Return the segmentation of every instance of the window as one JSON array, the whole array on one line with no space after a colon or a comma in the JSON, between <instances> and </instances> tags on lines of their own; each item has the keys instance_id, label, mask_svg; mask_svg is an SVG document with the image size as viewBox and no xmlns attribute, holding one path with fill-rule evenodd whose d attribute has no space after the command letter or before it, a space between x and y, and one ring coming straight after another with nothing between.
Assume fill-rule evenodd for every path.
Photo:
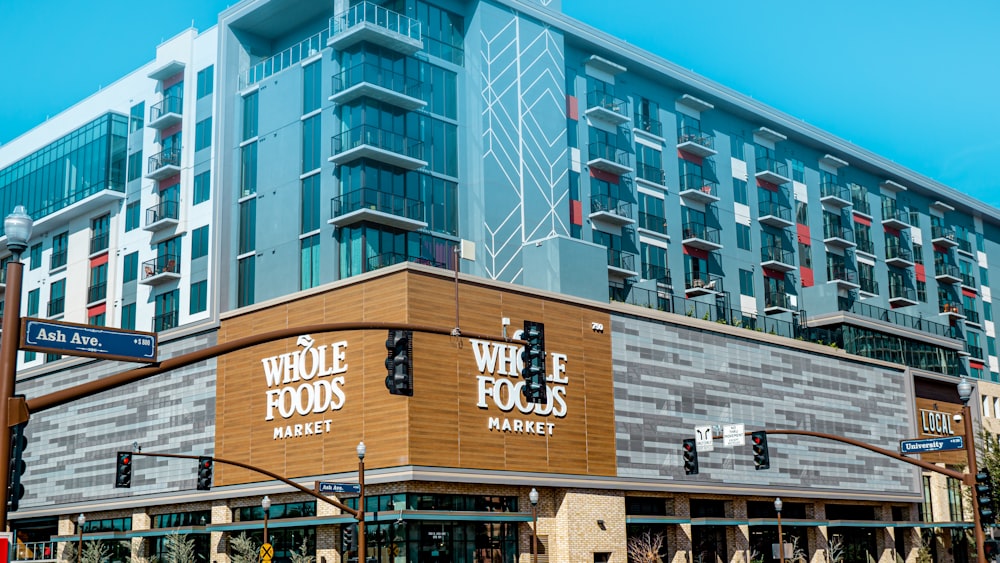
<instances>
[{"instance_id":1,"label":"window","mask_svg":"<svg viewBox=\"0 0 1000 563\"><path fill-rule=\"evenodd\" d=\"M737 244L740 249L747 250L751 250L751 230L749 226L741 224L736 224Z\"/></svg>"},{"instance_id":2,"label":"window","mask_svg":"<svg viewBox=\"0 0 1000 563\"><path fill-rule=\"evenodd\" d=\"M129 330L135 330L136 307L136 303L131 303L123 305L122 309L121 328Z\"/></svg>"},{"instance_id":3,"label":"window","mask_svg":"<svg viewBox=\"0 0 1000 563\"><path fill-rule=\"evenodd\" d=\"M214 66L211 65L197 72L197 99L200 99L213 93L214 83Z\"/></svg>"},{"instance_id":4,"label":"window","mask_svg":"<svg viewBox=\"0 0 1000 563\"><path fill-rule=\"evenodd\" d=\"M258 92L254 91L243 98L243 134L242 139L247 140L258 136Z\"/></svg>"},{"instance_id":5,"label":"window","mask_svg":"<svg viewBox=\"0 0 1000 563\"><path fill-rule=\"evenodd\" d=\"M62 315L64 313L65 305L65 278L52 283L50 291L50 300L48 306L48 316L50 317Z\"/></svg>"},{"instance_id":6,"label":"window","mask_svg":"<svg viewBox=\"0 0 1000 563\"><path fill-rule=\"evenodd\" d=\"M980 282L982 286L987 287L989 286L989 278L988 269L984 267L980 267L979 271L980 273Z\"/></svg>"},{"instance_id":7,"label":"window","mask_svg":"<svg viewBox=\"0 0 1000 563\"><path fill-rule=\"evenodd\" d=\"M256 218L256 197L243 202L239 204L239 237L238 254L243 254L251 252L255 249Z\"/></svg>"},{"instance_id":8,"label":"window","mask_svg":"<svg viewBox=\"0 0 1000 563\"><path fill-rule=\"evenodd\" d=\"M134 201L126 204L125 217L125 231L128 232L133 230L139 227L140 219L140 201Z\"/></svg>"},{"instance_id":9,"label":"window","mask_svg":"<svg viewBox=\"0 0 1000 563\"><path fill-rule=\"evenodd\" d=\"M212 118L210 117L196 123L195 130L195 151L198 151L207 148L211 146L212 124Z\"/></svg>"},{"instance_id":10,"label":"window","mask_svg":"<svg viewBox=\"0 0 1000 563\"><path fill-rule=\"evenodd\" d=\"M28 317L34 317L38 315L39 309L39 305L40 289L35 288L28 293L27 308L26 312Z\"/></svg>"},{"instance_id":11,"label":"window","mask_svg":"<svg viewBox=\"0 0 1000 563\"><path fill-rule=\"evenodd\" d=\"M138 151L133 153L128 156L127 167L128 171L127 176L127 181L130 182L141 178L143 173L143 153L140 147Z\"/></svg>"},{"instance_id":12,"label":"window","mask_svg":"<svg viewBox=\"0 0 1000 563\"><path fill-rule=\"evenodd\" d=\"M191 283L189 313L194 314L206 311L207 309L207 280Z\"/></svg>"},{"instance_id":13,"label":"window","mask_svg":"<svg viewBox=\"0 0 1000 563\"><path fill-rule=\"evenodd\" d=\"M793 181L801 183L804 183L804 173L805 169L804 162L796 159L791 159L792 177Z\"/></svg>"},{"instance_id":14,"label":"window","mask_svg":"<svg viewBox=\"0 0 1000 563\"><path fill-rule=\"evenodd\" d=\"M307 114L315 110L320 108L321 102L322 87L321 66L318 61L308 65L303 68L303 114Z\"/></svg>"},{"instance_id":15,"label":"window","mask_svg":"<svg viewBox=\"0 0 1000 563\"><path fill-rule=\"evenodd\" d=\"M110 214L106 214L91 221L91 227L92 235L90 252L93 254L107 250L109 246L109 236Z\"/></svg>"},{"instance_id":16,"label":"window","mask_svg":"<svg viewBox=\"0 0 1000 563\"><path fill-rule=\"evenodd\" d=\"M318 234L301 239L300 284L300 289L308 289L319 285L320 236Z\"/></svg>"},{"instance_id":17,"label":"window","mask_svg":"<svg viewBox=\"0 0 1000 563\"><path fill-rule=\"evenodd\" d=\"M303 180L301 186L301 233L303 234L312 232L320 228L321 213L320 204L320 175L316 174Z\"/></svg>"},{"instance_id":18,"label":"window","mask_svg":"<svg viewBox=\"0 0 1000 563\"><path fill-rule=\"evenodd\" d=\"M108 267L107 262L91 267L90 284L88 288L88 303L94 303L106 299L107 293L107 273Z\"/></svg>"},{"instance_id":19,"label":"window","mask_svg":"<svg viewBox=\"0 0 1000 563\"><path fill-rule=\"evenodd\" d=\"M207 225L193 230L192 232L191 245L191 256L192 260L202 257L207 256L209 239L208 234L209 228Z\"/></svg>"},{"instance_id":20,"label":"window","mask_svg":"<svg viewBox=\"0 0 1000 563\"><path fill-rule=\"evenodd\" d=\"M661 185L665 183L664 174L662 170L662 155L660 151L648 146L636 143L636 171L638 177L649 182Z\"/></svg>"},{"instance_id":21,"label":"window","mask_svg":"<svg viewBox=\"0 0 1000 563\"><path fill-rule=\"evenodd\" d=\"M753 272L749 270L739 269L740 293L743 295L753 297L754 293Z\"/></svg>"},{"instance_id":22,"label":"window","mask_svg":"<svg viewBox=\"0 0 1000 563\"><path fill-rule=\"evenodd\" d=\"M302 122L302 168L301 172L305 173L319 168L321 164L321 115L317 114L307 119Z\"/></svg>"},{"instance_id":23,"label":"window","mask_svg":"<svg viewBox=\"0 0 1000 563\"><path fill-rule=\"evenodd\" d=\"M874 244L871 237L871 226L857 221L854 225L857 250L874 256ZM887 246L890 236L891 235L886 234ZM899 244L897 239L896 245Z\"/></svg>"},{"instance_id":24,"label":"window","mask_svg":"<svg viewBox=\"0 0 1000 563\"><path fill-rule=\"evenodd\" d=\"M196 175L194 178L193 189L193 204L195 205L209 200L210 196L210 170Z\"/></svg>"},{"instance_id":25,"label":"window","mask_svg":"<svg viewBox=\"0 0 1000 563\"><path fill-rule=\"evenodd\" d=\"M153 330L158 332L170 329L178 326L178 312L179 290L175 289L172 291L155 296L155 312L153 320Z\"/></svg>"},{"instance_id":26,"label":"window","mask_svg":"<svg viewBox=\"0 0 1000 563\"><path fill-rule=\"evenodd\" d=\"M808 245L803 243L799 243L799 264L804 268L812 269L811 251L811 247Z\"/></svg>"},{"instance_id":27,"label":"window","mask_svg":"<svg viewBox=\"0 0 1000 563\"><path fill-rule=\"evenodd\" d=\"M745 180L733 178L734 194L734 198L735 202L740 204L749 205L748 200L748 190L747 183Z\"/></svg>"},{"instance_id":28,"label":"window","mask_svg":"<svg viewBox=\"0 0 1000 563\"><path fill-rule=\"evenodd\" d=\"M984 301L983 306L983 316L985 321L993 321L992 314L992 304L988 301Z\"/></svg>"},{"instance_id":29,"label":"window","mask_svg":"<svg viewBox=\"0 0 1000 563\"><path fill-rule=\"evenodd\" d=\"M237 306L242 307L250 305L254 303L255 269L254 255L238 260L238 283Z\"/></svg>"},{"instance_id":30,"label":"window","mask_svg":"<svg viewBox=\"0 0 1000 563\"><path fill-rule=\"evenodd\" d=\"M652 279L669 283L669 271L667 267L667 250L662 247L646 243L642 243L640 247L642 272L641 273L642 279Z\"/></svg>"},{"instance_id":31,"label":"window","mask_svg":"<svg viewBox=\"0 0 1000 563\"><path fill-rule=\"evenodd\" d=\"M745 160L745 139L740 135L731 135L730 137L731 157L741 160Z\"/></svg>"},{"instance_id":32,"label":"window","mask_svg":"<svg viewBox=\"0 0 1000 563\"><path fill-rule=\"evenodd\" d=\"M927 285L925 281L916 280L916 288L917 298L919 302L927 303Z\"/></svg>"},{"instance_id":33,"label":"window","mask_svg":"<svg viewBox=\"0 0 1000 563\"><path fill-rule=\"evenodd\" d=\"M138 270L138 251L125 255L123 262L123 283L137 280Z\"/></svg>"},{"instance_id":34,"label":"window","mask_svg":"<svg viewBox=\"0 0 1000 563\"><path fill-rule=\"evenodd\" d=\"M144 106L144 102L141 102L131 107L130 111L129 126L129 133L131 133L140 130L144 127L144 117L145 113Z\"/></svg>"},{"instance_id":35,"label":"window","mask_svg":"<svg viewBox=\"0 0 1000 563\"><path fill-rule=\"evenodd\" d=\"M805 202L796 200L796 223L803 225L808 225L808 204Z\"/></svg>"},{"instance_id":36,"label":"window","mask_svg":"<svg viewBox=\"0 0 1000 563\"><path fill-rule=\"evenodd\" d=\"M40 242L31 246L29 250L29 260L30 264L29 269L33 270L37 269L41 267L43 244Z\"/></svg>"},{"instance_id":37,"label":"window","mask_svg":"<svg viewBox=\"0 0 1000 563\"><path fill-rule=\"evenodd\" d=\"M88 324L92 326L105 326L106 317L106 313L100 313L88 317Z\"/></svg>"},{"instance_id":38,"label":"window","mask_svg":"<svg viewBox=\"0 0 1000 563\"><path fill-rule=\"evenodd\" d=\"M914 259L914 263L922 265L924 264L924 260L922 248L922 244L912 244L912 250Z\"/></svg>"},{"instance_id":39,"label":"window","mask_svg":"<svg viewBox=\"0 0 1000 563\"><path fill-rule=\"evenodd\" d=\"M68 232L64 232L53 236L52 253L50 260L50 269L56 269L66 265L68 256Z\"/></svg>"},{"instance_id":40,"label":"window","mask_svg":"<svg viewBox=\"0 0 1000 563\"><path fill-rule=\"evenodd\" d=\"M257 143L252 143L241 148L241 161L240 196L245 197L256 193L257 181Z\"/></svg>"}]
</instances>

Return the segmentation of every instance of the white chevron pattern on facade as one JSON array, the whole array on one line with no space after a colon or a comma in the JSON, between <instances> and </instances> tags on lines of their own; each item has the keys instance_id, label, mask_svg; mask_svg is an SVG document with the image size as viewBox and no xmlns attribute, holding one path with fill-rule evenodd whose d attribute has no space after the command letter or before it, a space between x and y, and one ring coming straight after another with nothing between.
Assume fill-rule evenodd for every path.
<instances>
[{"instance_id":1,"label":"white chevron pattern on facade","mask_svg":"<svg viewBox=\"0 0 1000 563\"><path fill-rule=\"evenodd\" d=\"M568 235L568 150L566 138L565 65L561 37L550 29L532 22L513 12L508 12L510 17L499 21L484 21L482 35L483 128L484 168L487 179L484 252L486 275L492 279L517 282L522 270L519 251L523 243L555 234Z\"/></svg>"}]
</instances>

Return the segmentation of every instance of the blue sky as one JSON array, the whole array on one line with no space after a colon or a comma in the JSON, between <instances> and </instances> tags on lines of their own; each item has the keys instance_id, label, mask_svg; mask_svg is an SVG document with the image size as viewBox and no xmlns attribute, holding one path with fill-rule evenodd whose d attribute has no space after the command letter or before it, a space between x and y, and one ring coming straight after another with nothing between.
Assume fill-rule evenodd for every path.
<instances>
[{"instance_id":1,"label":"blue sky","mask_svg":"<svg viewBox=\"0 0 1000 563\"><path fill-rule=\"evenodd\" d=\"M994 171L1000 158L1000 74L1000 1L968 0L947 4L925 0L837 0L761 0L757 2L677 0L563 0L565 13L700 74L993 205L1000 206L1000 176ZM3 54L4 79L0 80L0 143L8 141L153 58L157 44L191 25L206 30L233 0L173 0L164 3L129 0L0 0L0 50Z\"/></svg>"}]
</instances>

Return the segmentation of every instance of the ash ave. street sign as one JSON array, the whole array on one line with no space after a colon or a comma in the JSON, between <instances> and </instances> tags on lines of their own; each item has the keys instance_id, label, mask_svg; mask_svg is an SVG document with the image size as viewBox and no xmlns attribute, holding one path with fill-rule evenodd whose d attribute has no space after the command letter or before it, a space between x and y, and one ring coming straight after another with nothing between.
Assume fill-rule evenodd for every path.
<instances>
[{"instance_id":1,"label":"ash ave. street sign","mask_svg":"<svg viewBox=\"0 0 1000 563\"><path fill-rule=\"evenodd\" d=\"M157 349L157 335L153 333L126 330L31 318L23 318L22 324L20 348L26 350L134 362L152 363L156 361Z\"/></svg>"},{"instance_id":2,"label":"ash ave. street sign","mask_svg":"<svg viewBox=\"0 0 1000 563\"><path fill-rule=\"evenodd\" d=\"M952 436L948 437L924 439L904 440L900 441L900 454L926 453L964 449L964 442L962 436Z\"/></svg>"},{"instance_id":3,"label":"ash ave. street sign","mask_svg":"<svg viewBox=\"0 0 1000 563\"><path fill-rule=\"evenodd\" d=\"M327 482L318 482L319 493L347 493L360 494L360 484L350 484Z\"/></svg>"}]
</instances>

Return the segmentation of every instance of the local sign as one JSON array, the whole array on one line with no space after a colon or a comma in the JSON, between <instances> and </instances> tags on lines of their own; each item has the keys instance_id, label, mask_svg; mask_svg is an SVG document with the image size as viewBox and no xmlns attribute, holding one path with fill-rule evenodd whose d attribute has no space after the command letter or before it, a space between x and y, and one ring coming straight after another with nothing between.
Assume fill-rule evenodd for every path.
<instances>
[{"instance_id":1,"label":"local sign","mask_svg":"<svg viewBox=\"0 0 1000 563\"><path fill-rule=\"evenodd\" d=\"M135 331L32 318L23 318L22 324L20 348L25 350L134 362L155 362L157 353L157 335L153 333Z\"/></svg>"},{"instance_id":2,"label":"local sign","mask_svg":"<svg viewBox=\"0 0 1000 563\"><path fill-rule=\"evenodd\" d=\"M319 482L319 493L347 493L360 494L360 484L350 484L326 482Z\"/></svg>"},{"instance_id":3,"label":"local sign","mask_svg":"<svg viewBox=\"0 0 1000 563\"><path fill-rule=\"evenodd\" d=\"M900 441L900 454L927 453L934 452L958 450L964 449L964 442L962 436L952 436L948 437L924 439L904 440Z\"/></svg>"}]
</instances>

